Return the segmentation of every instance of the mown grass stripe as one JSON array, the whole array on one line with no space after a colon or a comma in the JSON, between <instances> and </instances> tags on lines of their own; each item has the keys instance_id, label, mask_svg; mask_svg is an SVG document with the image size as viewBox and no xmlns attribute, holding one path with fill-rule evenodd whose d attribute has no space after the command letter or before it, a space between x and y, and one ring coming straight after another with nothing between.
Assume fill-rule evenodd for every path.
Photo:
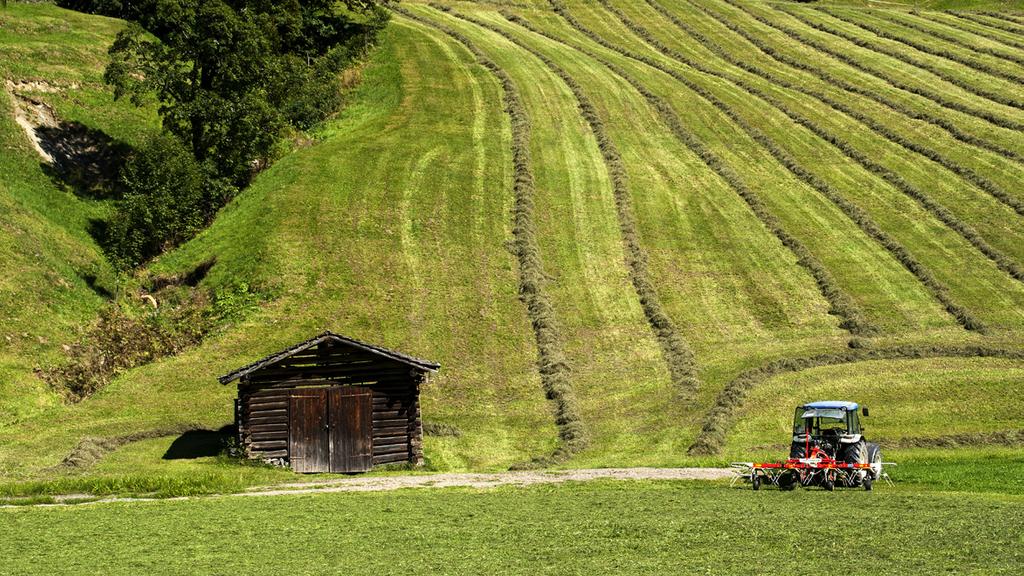
<instances>
[{"instance_id":1,"label":"mown grass stripe","mask_svg":"<svg viewBox=\"0 0 1024 576\"><path fill-rule=\"evenodd\" d=\"M796 112L783 102L743 79L733 77L732 82L746 91L768 103L794 121L830 144L846 156L870 172L881 178L898 190L914 200L948 227L959 234L980 252L995 263L1000 269L1016 280L1024 281L1024 270L1012 259L991 245L972 227L960 219L948 209L898 174L859 150L848 141L837 136L807 117ZM600 0L601 4L627 27L661 53L685 65L726 80L730 80L725 75L686 56L660 42L645 28L631 19L607 0ZM897 134L898 140L893 141L913 151L913 143ZM782 81L773 77L768 77L771 82ZM885 128L885 133L896 134Z\"/></svg>"},{"instance_id":2,"label":"mown grass stripe","mask_svg":"<svg viewBox=\"0 0 1024 576\"><path fill-rule=\"evenodd\" d=\"M719 394L710 410L706 413L701 430L687 452L691 455L714 455L720 452L725 443L727 435L734 423L734 416L742 406L749 392L757 385L780 374L802 371L811 368L876 360L889 360L946 357L1024 359L1024 350L998 348L983 346L953 346L909 345L879 349L856 349L807 357L779 359L755 368L746 370L731 380Z\"/></svg>"},{"instance_id":3,"label":"mown grass stripe","mask_svg":"<svg viewBox=\"0 0 1024 576\"><path fill-rule=\"evenodd\" d=\"M1002 147L964 131L957 124L946 119L923 111L916 110L897 101L889 99L863 86L834 75L824 69L809 63L790 57L774 48L759 37L750 33L721 14L708 8L702 3L697 3L685 0L692 6L702 11L717 22L743 38L772 59L790 68L811 74L831 85L846 91L869 99L911 119L924 121L946 131L951 137L964 143L992 152L1010 160L1024 164L1024 155L1017 151ZM688 24L655 0L645 0L659 13L689 35L713 50L722 50L721 46ZM734 65L747 67L744 61L734 58ZM1008 200L1017 203L1013 206L1024 204L1014 198L1007 196ZM990 193L1003 195L999 190L994 191L986 188ZM797 89L801 89L802 85L790 83Z\"/></svg>"},{"instance_id":4,"label":"mown grass stripe","mask_svg":"<svg viewBox=\"0 0 1024 576\"><path fill-rule=\"evenodd\" d=\"M689 344L680 336L671 319L662 307L655 288L649 278L646 254L641 244L632 206L625 167L617 148L606 132L596 109L578 82L564 69L541 52L523 43L505 31L472 17L448 10L443 6L434 6L461 19L499 34L539 59L567 85L576 98L581 113L596 138L611 179L620 229L625 249L627 266L642 309L661 347L669 369L671 380L681 398L690 398L699 387L695 358Z\"/></svg>"},{"instance_id":5,"label":"mown grass stripe","mask_svg":"<svg viewBox=\"0 0 1024 576\"><path fill-rule=\"evenodd\" d=\"M925 98L944 108L979 118L999 127L1024 132L1024 122L1020 122L978 107L972 106L946 98L939 92L902 81L875 70L864 64L843 50L836 49L823 42L805 35L796 29L775 22L733 0L721 0L727 4L743 12L757 22L781 32L792 40L826 54L855 69L878 79L897 89ZM790 14L788 13L779 9L779 13Z\"/></svg>"},{"instance_id":6,"label":"mown grass stripe","mask_svg":"<svg viewBox=\"0 0 1024 576\"><path fill-rule=\"evenodd\" d=\"M978 14L999 20L1002 20L1009 23L1024 26L1024 14L1020 14L992 11L979 11Z\"/></svg>"},{"instance_id":7,"label":"mown grass stripe","mask_svg":"<svg viewBox=\"0 0 1024 576\"><path fill-rule=\"evenodd\" d=\"M1024 24L1018 25L1013 25L1010 21L1004 20L1000 22L988 19L985 17L992 18L992 15L988 13L975 13L959 11L948 12L959 18L977 23L977 24L1005 32L1009 32L1015 34L1024 34Z\"/></svg>"},{"instance_id":8,"label":"mown grass stripe","mask_svg":"<svg viewBox=\"0 0 1024 576\"><path fill-rule=\"evenodd\" d=\"M1016 98L1012 98L998 92L983 89L976 83L950 73L940 67L902 51L890 48L879 43L870 41L857 34L851 33L832 25L809 18L799 10L772 5L771 8L790 15L812 28L845 40L859 47L872 52L890 57L909 65L931 73L937 77L956 86L961 89L983 99L1017 109L1024 110L1024 101Z\"/></svg>"},{"instance_id":9,"label":"mown grass stripe","mask_svg":"<svg viewBox=\"0 0 1024 576\"><path fill-rule=\"evenodd\" d=\"M965 50L979 54L984 54L1013 62L1024 66L1024 56L1013 54L1007 51L997 50L991 47L978 45L959 37L934 28L930 28L912 20L904 19L902 13L887 14L890 22L895 23L904 28L937 38L956 46L958 50Z\"/></svg>"},{"instance_id":10,"label":"mown grass stripe","mask_svg":"<svg viewBox=\"0 0 1024 576\"><path fill-rule=\"evenodd\" d=\"M1024 50L1024 42L1018 42L1001 35L994 34L989 30L979 30L973 27L974 23L967 24L967 21L958 21L959 25L952 23L942 17L947 15L952 17L956 17L950 13L942 12L937 13L931 12L917 12L916 16L932 23L939 24L957 31L971 34L979 37L991 42L1000 44L1009 47Z\"/></svg>"},{"instance_id":11,"label":"mown grass stripe","mask_svg":"<svg viewBox=\"0 0 1024 576\"><path fill-rule=\"evenodd\" d=\"M494 75L502 86L505 110L510 119L512 135L514 218L513 232L515 253L520 269L520 296L524 303L533 328L538 350L538 367L547 398L554 403L556 425L559 433L560 445L551 457L552 461L564 461L585 447L587 440L570 377L571 372L563 351L562 337L554 309L543 287L547 278L536 235L534 220L534 184L529 147L531 124L517 88L506 72L488 57L463 34L445 25L420 16L398 6L391 6L393 10L408 18L441 31L464 46L472 53L479 63Z\"/></svg>"},{"instance_id":12,"label":"mown grass stripe","mask_svg":"<svg viewBox=\"0 0 1024 576\"><path fill-rule=\"evenodd\" d=\"M802 242L787 232L780 221L767 207L755 192L749 188L731 165L716 154L687 129L671 105L648 89L625 70L594 53L581 47L570 46L600 63L633 86L659 114L663 122L678 140L693 152L731 187L769 231L778 238L780 242L796 256L798 264L809 271L823 296L830 305L829 313L841 318L840 327L855 335L870 335L877 332L877 328L870 323L849 295L839 287L833 276ZM563 40L535 27L528 21L514 14L503 12L504 18L530 31L569 47Z\"/></svg>"},{"instance_id":13,"label":"mown grass stripe","mask_svg":"<svg viewBox=\"0 0 1024 576\"><path fill-rule=\"evenodd\" d=\"M967 330L984 331L985 327L976 317L952 299L947 288L919 261L905 248L876 224L864 210L847 199L825 181L799 164L794 157L763 132L746 121L730 106L706 89L697 84L679 72L643 55L636 54L612 44L584 26L556 0L549 0L557 13L578 31L602 45L627 57L651 66L675 78L723 112L772 155L793 174L829 199L867 234L881 245L923 284L956 320ZM702 64L689 60L691 68L713 76L724 78L720 73Z\"/></svg>"},{"instance_id":14,"label":"mown grass stripe","mask_svg":"<svg viewBox=\"0 0 1024 576\"><path fill-rule=\"evenodd\" d=\"M1024 202L1005 191L1001 187L972 169L965 167L933 148L922 145L893 130L886 124L858 111L841 100L832 97L823 91L813 89L803 84L792 82L734 56L717 43L666 11L653 0L646 1L679 28L721 58L729 63L779 86L805 94L855 119L886 139L929 160L946 168L989 194L1024 217Z\"/></svg>"},{"instance_id":15,"label":"mown grass stripe","mask_svg":"<svg viewBox=\"0 0 1024 576\"><path fill-rule=\"evenodd\" d=\"M938 49L923 43L894 33L868 22L862 21L836 10L820 7L817 10L836 19L871 33L881 38L899 43L924 53L951 61L976 71L1013 82L1018 83L1024 82L1024 76L1007 72L991 66L986 63L962 55L963 45L956 50Z\"/></svg>"}]
</instances>

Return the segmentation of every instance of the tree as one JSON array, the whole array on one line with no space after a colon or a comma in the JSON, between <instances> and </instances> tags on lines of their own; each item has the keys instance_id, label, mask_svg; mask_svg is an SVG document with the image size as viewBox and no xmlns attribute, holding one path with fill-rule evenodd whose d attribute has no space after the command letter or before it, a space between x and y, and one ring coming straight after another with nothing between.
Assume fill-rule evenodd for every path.
<instances>
[{"instance_id":1,"label":"tree","mask_svg":"<svg viewBox=\"0 0 1024 576\"><path fill-rule=\"evenodd\" d=\"M146 0L123 4L123 12L134 23L119 34L110 50L111 60L104 79L115 88L115 98L130 96L137 105L153 94L159 101L164 127L188 145L199 163L211 163L216 174L242 187L250 176L253 162L266 156L287 119L281 110L289 107L288 94L305 94L296 83L314 82L315 60L337 46L375 33L387 22L377 0L347 0L348 9L366 13L361 24L352 21L347 13L336 10L334 2L323 0ZM297 71L291 62L297 57L308 69ZM329 84L320 88L326 92L333 87Z\"/></svg>"},{"instance_id":2,"label":"tree","mask_svg":"<svg viewBox=\"0 0 1024 576\"><path fill-rule=\"evenodd\" d=\"M117 212L107 226L106 250L117 263L126 268L134 267L162 252L165 248L178 244L194 235L207 222L204 208L217 200L210 198L210 188L203 170L195 161L187 149L176 139L167 135L157 135L130 155L121 173L121 184L125 191Z\"/></svg>"}]
</instances>

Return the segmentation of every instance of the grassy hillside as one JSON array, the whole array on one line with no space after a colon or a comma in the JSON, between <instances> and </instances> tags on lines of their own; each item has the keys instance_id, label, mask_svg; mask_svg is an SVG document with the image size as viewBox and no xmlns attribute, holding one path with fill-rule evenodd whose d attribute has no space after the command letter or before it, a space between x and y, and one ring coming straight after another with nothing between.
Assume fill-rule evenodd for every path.
<instances>
[{"instance_id":1,"label":"grassy hillside","mask_svg":"<svg viewBox=\"0 0 1024 576\"><path fill-rule=\"evenodd\" d=\"M212 289L244 282L268 297L257 311L213 334L197 349L125 373L97 395L75 406L62 406L35 380L30 367L56 356L57 345L22 344L5 351L12 390L0 426L0 469L8 479L51 479L54 466L85 437L112 437L191 424L214 429L230 420L233 389L219 386L214 377L326 328L438 361L444 367L424 391L424 418L457 427L461 435L426 438L426 457L432 469L501 469L565 449L566 426L585 432L565 466L678 465L778 452L793 404L826 395L861 400L875 410L870 434L907 448L910 461L928 461L927 439L965 433L974 444L1023 427L1024 406L1008 403L998 415L982 410L1020 387L1024 344L1024 108L1015 79L1024 75L1024 48L998 17L854 6L819 7L729 0L622 0L535 2L406 2L366 65L345 111L317 131L315 142L284 157L228 206L205 233L147 267L146 274L179 274L216 258L201 286ZM0 200L21 208L28 236L47 248L42 262L24 260L25 248L10 247L11 297L37 303L12 332L28 331L50 319L44 338L87 324L102 300L77 276L73 309L51 309L55 300L30 282L54 271L105 267L85 229L105 204L58 191L41 171L18 127L7 119L2 137L21 167ZM108 96L96 80L117 22L97 18L92 39L58 42L36 27L67 13L53 8L13 4L0 29L0 39L27 55L7 76L65 79L28 48L39 41L77 53L81 87L70 97L49 94L55 109L130 142L154 122L150 112L96 104ZM161 459L174 435L130 444L73 478L145 492L191 478L189 491L220 482L233 486L287 476L285 472L239 469L212 457L188 461ZM557 424L537 364L555 351L564 358L573 418ZM557 347L536 340L537 311L520 300L520 287L530 274L541 279L536 292L549 306L542 321ZM526 261L518 248L532 242L538 259Z\"/></svg>"},{"instance_id":2,"label":"grassy hillside","mask_svg":"<svg viewBox=\"0 0 1024 576\"><path fill-rule=\"evenodd\" d=\"M84 325L91 323L104 299L100 292L114 287L113 273L89 233L90 220L104 216L109 208L106 201L82 194L51 177L15 119L15 107L32 101L50 106L59 119L101 131L117 141L133 143L158 125L153 107L138 109L126 104L116 104L102 82L106 49L123 22L58 10L48 5L11 3L0 15L0 76L4 85L0 90L0 208L0 324L0 426L5 426L60 403L31 372L61 357L59 345L73 341Z\"/></svg>"}]
</instances>

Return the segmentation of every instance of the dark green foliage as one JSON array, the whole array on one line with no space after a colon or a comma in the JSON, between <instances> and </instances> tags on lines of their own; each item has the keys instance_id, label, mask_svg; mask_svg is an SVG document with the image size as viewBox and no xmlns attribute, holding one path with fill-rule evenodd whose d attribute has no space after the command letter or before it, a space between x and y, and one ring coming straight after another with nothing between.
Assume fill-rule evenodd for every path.
<instances>
[{"instance_id":1,"label":"dark green foliage","mask_svg":"<svg viewBox=\"0 0 1024 576\"><path fill-rule=\"evenodd\" d=\"M742 37L771 58L792 68L815 75L830 85L835 86L851 93L870 99L910 118L924 121L943 129L957 140L995 153L1011 160L1024 163L1024 155L1015 150L1004 148L964 131L955 123L925 111L919 111L896 100L892 100L868 88L832 74L822 67L790 57L773 47L759 36L751 33L727 19L721 14L699 3L690 3L724 26ZM728 54L717 44L690 26L654 0L646 0L652 7L685 32L724 58L729 58ZM978 181L974 181L977 174L970 171L973 175L965 176L997 197L1002 193L993 185L983 185ZM739 59L732 58L730 62L748 71L758 73L754 67ZM1013 201L1015 210L1020 210L1017 206L1020 202L1012 198L999 197L1002 202ZM798 84L787 83L794 88L810 93L810 89Z\"/></svg>"},{"instance_id":2,"label":"dark green foliage","mask_svg":"<svg viewBox=\"0 0 1024 576\"><path fill-rule=\"evenodd\" d=\"M560 445L550 457L539 459L527 466L534 466L564 461L587 445L586 431L580 417L567 363L562 348L562 339L555 312L544 290L547 276L545 272L534 224L534 198L535 194L529 147L531 124L515 85L505 71L491 60L466 37L454 29L394 7L401 14L442 31L461 43L477 58L480 63L497 77L503 88L506 111L510 119L512 132L514 216L513 229L515 254L519 263L520 283L519 290L533 328L538 350L538 367L547 398L555 405L555 422L559 433Z\"/></svg>"},{"instance_id":3,"label":"dark green foliage","mask_svg":"<svg viewBox=\"0 0 1024 576\"><path fill-rule=\"evenodd\" d=\"M780 359L743 372L729 382L716 399L715 403L705 416L702 429L688 451L689 455L713 455L718 453L723 447L735 413L742 405L749 391L760 383L780 374L800 371L816 367L875 360L908 359L942 357L971 357L1024 359L1024 350L1005 349L982 346L951 346L910 345L881 349L852 349L842 352L799 358Z\"/></svg>"},{"instance_id":4,"label":"dark green foliage","mask_svg":"<svg viewBox=\"0 0 1024 576\"><path fill-rule=\"evenodd\" d=\"M988 100L1019 109L1024 109L1024 100L1013 98L992 90L986 90L977 83L949 73L943 69L924 60L914 57L906 52L894 49L876 42L871 42L856 34L850 33L836 27L812 20L795 11L776 6L772 7L776 9L792 15L814 29L842 38L860 47L877 53L884 54L931 73L940 78L966 91Z\"/></svg>"},{"instance_id":5,"label":"dark green foliage","mask_svg":"<svg viewBox=\"0 0 1024 576\"><path fill-rule=\"evenodd\" d=\"M63 8L85 13L101 15L119 18L124 18L126 14L123 0L56 0L56 5Z\"/></svg>"},{"instance_id":6,"label":"dark green foliage","mask_svg":"<svg viewBox=\"0 0 1024 576\"><path fill-rule=\"evenodd\" d=\"M116 10L133 22L119 34L110 49L111 60L104 75L105 81L114 87L115 98L128 97L137 105L154 96L159 102L164 129L187 147L191 161L165 137L159 138L133 157L122 178L128 190L107 232L108 252L123 266L132 267L193 236L261 167L265 167L286 125L305 130L331 115L341 104L341 88L337 73L352 62L386 24L389 16L374 0L350 0L345 4L363 19L357 23L327 0L296 0L282 4L257 0L142 0L122 5L115 0L67 1L68 7L93 11Z\"/></svg>"},{"instance_id":7,"label":"dark green foliage","mask_svg":"<svg viewBox=\"0 0 1024 576\"><path fill-rule=\"evenodd\" d=\"M608 42L584 27L555 0L551 0L553 6L571 25L601 44L625 56L658 69L678 80L724 113L770 153L793 174L828 198L867 234L881 244L902 264L922 282L964 328L971 330L984 331L984 326L966 310L951 300L947 288L934 277L931 272L894 239L881 229L866 212L843 196L828 183L799 164L796 159L762 131L749 123L728 105L709 91L675 70L666 67L650 58L624 50ZM606 4L628 27L661 52L703 73L729 80L718 71L702 63L693 60L663 45L646 30L628 19L614 7ZM789 112L774 99L746 83L735 82L750 93L777 107L802 125L806 120ZM839 148L845 153L853 149L847 145ZM821 134L828 136L827 132L821 130Z\"/></svg>"},{"instance_id":8,"label":"dark green foliage","mask_svg":"<svg viewBox=\"0 0 1024 576\"><path fill-rule=\"evenodd\" d=\"M881 73L862 63L848 53L831 47L826 43L805 35L794 29L774 22L756 12L752 11L742 4L729 0L723 0L763 24L781 32L793 40L827 54L860 71L878 78L896 88L928 99L945 108L973 116L987 121L997 126L1013 130L1024 130L1024 124L981 108L956 101L947 98L938 91L907 83Z\"/></svg>"},{"instance_id":9,"label":"dark green foliage","mask_svg":"<svg viewBox=\"0 0 1024 576\"><path fill-rule=\"evenodd\" d=\"M632 206L625 167L617 148L605 131L603 123L590 100L572 76L544 54L522 43L502 30L487 23L468 16L456 14L462 19L498 33L538 58L568 86L575 96L582 115L595 137L612 181L613 193L630 276L643 311L660 345L669 370L670 376L680 398L688 399L695 393L699 385L694 355L688 344L678 333L670 317L664 312L655 289L649 278L646 254L641 244Z\"/></svg>"},{"instance_id":10,"label":"dark green foliage","mask_svg":"<svg viewBox=\"0 0 1024 576\"><path fill-rule=\"evenodd\" d=\"M167 135L158 135L130 156L121 173L121 185L124 190L124 195L106 230L105 247L111 259L125 268L134 267L158 254L168 247L174 246L189 238L202 227L222 200L212 190L212 186L203 170L188 151L175 139Z\"/></svg>"}]
</instances>

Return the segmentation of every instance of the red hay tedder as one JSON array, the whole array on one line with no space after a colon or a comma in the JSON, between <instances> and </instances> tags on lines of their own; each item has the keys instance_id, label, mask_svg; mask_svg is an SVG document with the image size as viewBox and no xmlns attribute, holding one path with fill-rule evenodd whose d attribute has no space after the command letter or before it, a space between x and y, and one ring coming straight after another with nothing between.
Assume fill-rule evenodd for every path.
<instances>
[{"instance_id":1,"label":"red hay tedder","mask_svg":"<svg viewBox=\"0 0 1024 576\"><path fill-rule=\"evenodd\" d=\"M789 458L784 462L735 462L731 464L737 471L736 480L743 479L750 482L756 491L765 483L777 486L782 490L792 490L798 485L806 487L820 486L831 492L836 486L855 487L861 486L871 491L874 481L881 479L892 482L882 468L893 463L883 463L879 445L865 441L859 419L859 405L853 402L820 401L798 406L794 417L793 438ZM863 408L864 417L868 416L868 409Z\"/></svg>"}]
</instances>

